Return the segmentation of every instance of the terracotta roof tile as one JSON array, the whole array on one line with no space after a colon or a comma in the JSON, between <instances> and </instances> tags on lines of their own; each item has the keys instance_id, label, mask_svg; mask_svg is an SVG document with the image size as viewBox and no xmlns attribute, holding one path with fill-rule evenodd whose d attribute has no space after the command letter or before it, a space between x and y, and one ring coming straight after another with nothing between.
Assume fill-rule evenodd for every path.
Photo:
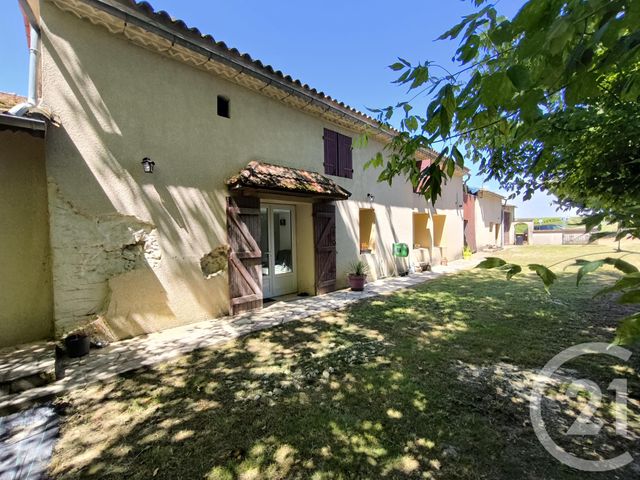
<instances>
[{"instance_id":1,"label":"terracotta roof tile","mask_svg":"<svg viewBox=\"0 0 640 480\"><path fill-rule=\"evenodd\" d=\"M249 188L286 193L294 193L309 196L317 196L338 199L346 199L350 197L351 193L337 184L329 178L319 173L300 169L252 161L236 175L228 179L226 183L232 191L244 188Z\"/></svg>"},{"instance_id":2,"label":"terracotta roof tile","mask_svg":"<svg viewBox=\"0 0 640 480\"><path fill-rule=\"evenodd\" d=\"M10 93L0 92L0 111L6 111L10 109L17 104L25 102L26 98L22 96L18 95L14 93Z\"/></svg>"}]
</instances>

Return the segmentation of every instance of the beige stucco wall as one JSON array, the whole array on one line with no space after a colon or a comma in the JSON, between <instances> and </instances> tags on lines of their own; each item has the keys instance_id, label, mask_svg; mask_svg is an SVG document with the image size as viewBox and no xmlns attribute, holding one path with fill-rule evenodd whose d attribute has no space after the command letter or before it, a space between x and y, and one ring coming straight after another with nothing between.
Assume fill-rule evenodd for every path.
<instances>
[{"instance_id":1,"label":"beige stucco wall","mask_svg":"<svg viewBox=\"0 0 640 480\"><path fill-rule=\"evenodd\" d=\"M509 245L515 245L515 224L517 223L515 220L516 210L515 206L508 205L504 207L504 212L510 214L511 221L509 231L504 233L506 234L505 242Z\"/></svg>"},{"instance_id":2,"label":"beige stucco wall","mask_svg":"<svg viewBox=\"0 0 640 480\"><path fill-rule=\"evenodd\" d=\"M533 245L562 245L563 241L563 233L560 231L532 231L530 243Z\"/></svg>"},{"instance_id":3,"label":"beige stucco wall","mask_svg":"<svg viewBox=\"0 0 640 480\"><path fill-rule=\"evenodd\" d=\"M0 231L0 263L2 270L0 277L0 347L48 338L52 335L53 312L46 180L44 160L44 140L27 134L4 131L0 133L0 217L2 224Z\"/></svg>"},{"instance_id":4,"label":"beige stucco wall","mask_svg":"<svg viewBox=\"0 0 640 480\"><path fill-rule=\"evenodd\" d=\"M476 244L478 249L482 249L491 246L500 246L502 243L502 197L486 192L481 192L477 195L475 204L476 224ZM496 227L499 233L496 241Z\"/></svg>"},{"instance_id":5,"label":"beige stucco wall","mask_svg":"<svg viewBox=\"0 0 640 480\"><path fill-rule=\"evenodd\" d=\"M323 128L329 128L351 136L355 134L218 77L147 50L44 2L42 6L43 29L43 98L60 120L61 126L50 130L47 145L47 170L51 203L57 206L52 212L53 271L56 305L56 329L59 334L78 324L102 315L121 337L226 314L228 310L227 272L205 277L199 267L202 256L226 243L225 179L253 160L319 171L323 171ZM354 179L334 178L353 194L349 201L338 203L337 238L338 285L344 286L348 265L358 257L358 208L376 209L376 226L379 230L379 248L369 256L373 278L394 274L397 261L391 257L391 244L396 241L412 244L412 211L434 211L405 183L397 180L392 187L376 182L378 172L361 168L383 146L372 140L367 147L354 150ZM462 210L455 205L457 196L461 200L462 179L458 176L446 188L442 200L436 204L437 211L451 216L446 225L447 256L450 260L462 255ZM299 290L313 289L313 259L307 255L313 245L310 205L297 205ZM216 116L216 95L224 95L231 100L231 119ZM153 175L145 175L139 162L147 155L157 163ZM367 192L376 196L373 204L367 201Z\"/></svg>"}]
</instances>

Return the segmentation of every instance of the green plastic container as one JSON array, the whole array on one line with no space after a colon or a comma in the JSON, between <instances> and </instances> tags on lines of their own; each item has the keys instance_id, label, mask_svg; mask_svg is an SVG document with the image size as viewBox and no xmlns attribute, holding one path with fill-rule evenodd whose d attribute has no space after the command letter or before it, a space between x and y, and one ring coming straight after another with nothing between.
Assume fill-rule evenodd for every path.
<instances>
[{"instance_id":1,"label":"green plastic container","mask_svg":"<svg viewBox=\"0 0 640 480\"><path fill-rule=\"evenodd\" d=\"M409 248L407 244L405 243L394 243L393 246L393 255L397 257L408 257L409 253Z\"/></svg>"}]
</instances>

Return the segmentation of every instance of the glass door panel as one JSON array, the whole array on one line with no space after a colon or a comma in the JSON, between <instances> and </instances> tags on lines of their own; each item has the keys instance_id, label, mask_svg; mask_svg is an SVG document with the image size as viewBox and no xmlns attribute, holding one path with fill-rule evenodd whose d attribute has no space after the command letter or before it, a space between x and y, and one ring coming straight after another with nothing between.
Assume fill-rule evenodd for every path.
<instances>
[{"instance_id":1,"label":"glass door panel","mask_svg":"<svg viewBox=\"0 0 640 480\"><path fill-rule=\"evenodd\" d=\"M275 275L281 275L293 272L292 240L293 241L291 210L287 209L279 209L273 208L274 248L275 255L274 270Z\"/></svg>"}]
</instances>

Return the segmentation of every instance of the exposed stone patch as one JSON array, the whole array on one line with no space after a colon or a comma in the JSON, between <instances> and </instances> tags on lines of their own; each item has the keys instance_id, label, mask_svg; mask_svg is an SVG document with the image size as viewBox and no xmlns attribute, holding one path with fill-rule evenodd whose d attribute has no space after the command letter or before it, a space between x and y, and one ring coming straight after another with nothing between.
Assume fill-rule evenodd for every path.
<instances>
[{"instance_id":1,"label":"exposed stone patch","mask_svg":"<svg viewBox=\"0 0 640 480\"><path fill-rule=\"evenodd\" d=\"M154 229L148 232L143 229L133 233L133 238L137 240L133 243L122 246L121 251L121 256L124 261L124 267L125 271L129 271L147 266L154 268L159 265L161 258L161 252L158 241L157 229Z\"/></svg>"},{"instance_id":2,"label":"exposed stone patch","mask_svg":"<svg viewBox=\"0 0 640 480\"><path fill-rule=\"evenodd\" d=\"M227 270L228 260L229 245L221 245L203 256L200 260L200 264L203 275L207 278L211 278L220 274Z\"/></svg>"},{"instance_id":3,"label":"exposed stone patch","mask_svg":"<svg viewBox=\"0 0 640 480\"><path fill-rule=\"evenodd\" d=\"M108 279L132 270L158 267L161 260L161 251L158 240L158 232L154 225L133 216L114 213L94 216L82 212L65 198L55 182L49 180L49 189L55 313L55 329L57 337L80 327L88 326L107 307L109 294Z\"/></svg>"}]
</instances>

